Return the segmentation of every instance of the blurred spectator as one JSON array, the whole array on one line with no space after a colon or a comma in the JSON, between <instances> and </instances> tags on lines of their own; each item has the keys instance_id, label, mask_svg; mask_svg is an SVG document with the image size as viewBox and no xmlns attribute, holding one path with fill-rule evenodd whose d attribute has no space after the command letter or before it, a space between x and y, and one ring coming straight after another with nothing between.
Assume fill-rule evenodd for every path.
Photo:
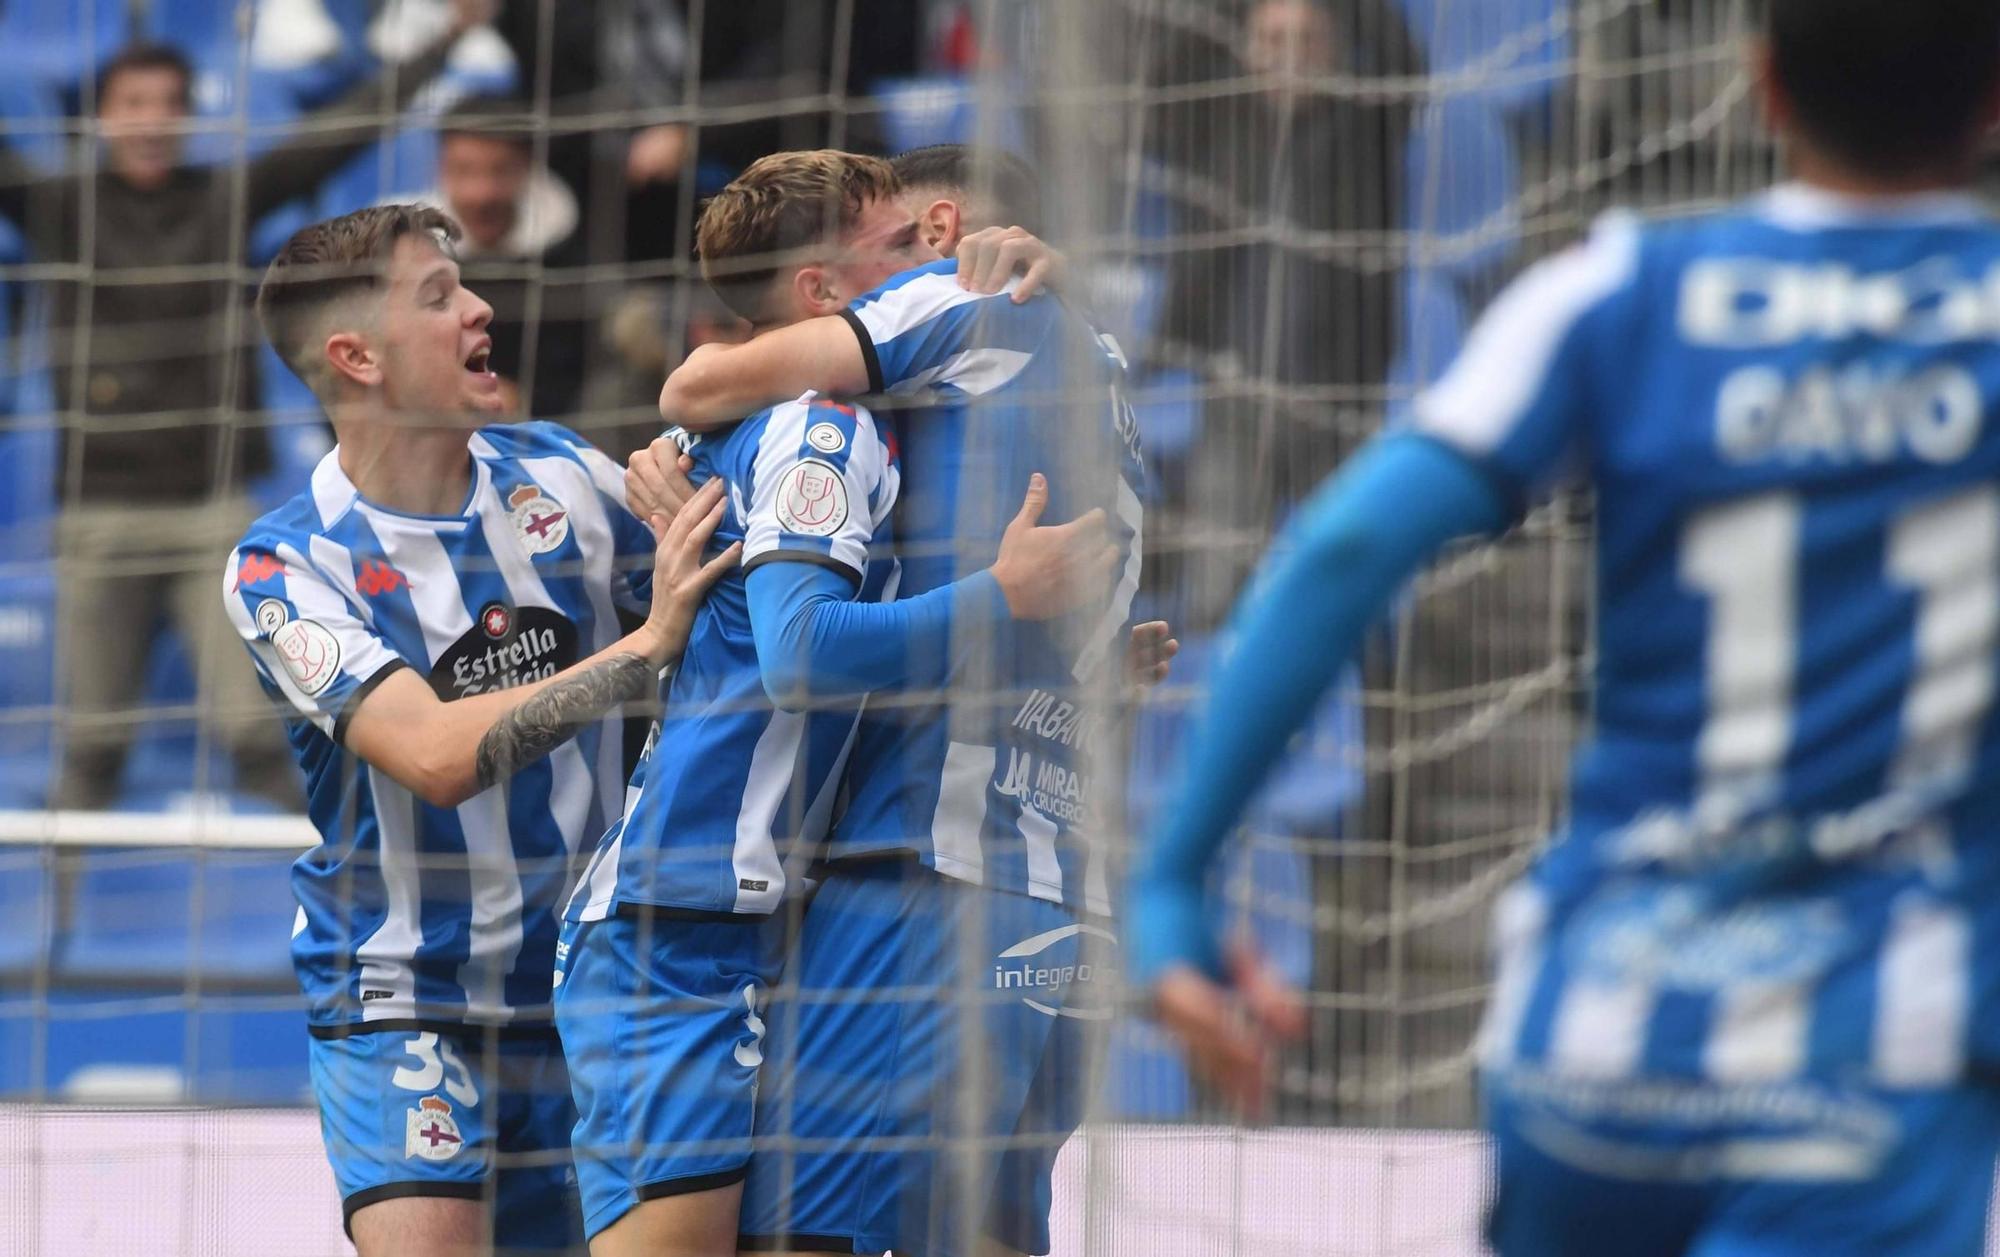
<instances>
[{"instance_id":1,"label":"blurred spectator","mask_svg":"<svg viewBox=\"0 0 2000 1257\"><path fill-rule=\"evenodd\" d=\"M557 2L543 23L548 0L505 0L497 26L516 54L524 84L533 86L546 74L549 110L556 125L549 138L549 164L579 193L593 261L658 259L687 255L692 197L682 189L701 164L718 168L717 186L734 171L769 152L819 147L836 140L850 150L880 151L867 110L838 112L810 102L833 93L863 99L874 80L913 71L922 39L921 0L875 0L852 6L852 29L838 37L832 27L837 6L774 0L633 0L613 6ZM644 116L690 107L733 109L730 119L693 127L679 121L641 125ZM567 131L563 121L602 116L603 124ZM835 49L845 49L845 66L834 66Z\"/></svg>"},{"instance_id":2,"label":"blurred spectator","mask_svg":"<svg viewBox=\"0 0 2000 1257\"><path fill-rule=\"evenodd\" d=\"M158 618L171 615L188 644L205 706L234 717L212 725L236 754L239 788L292 803L301 793L284 744L266 717L269 705L235 657L234 633L219 612L216 565L253 514L243 480L266 466L270 455L261 430L236 423L256 395L246 352L256 333L242 302L239 269L249 223L312 187L378 134L377 117L398 110L443 64L451 41L488 13L488 0L455 0L453 26L424 53L300 122L303 134L239 167L195 167L183 161L193 73L183 53L160 44L128 47L98 70L96 103L104 168L47 176L0 145L0 211L17 225L37 261L84 268L51 284L53 386L63 421L57 536L64 701L73 718L52 803L61 807L102 807L114 798Z\"/></svg>"},{"instance_id":3,"label":"blurred spectator","mask_svg":"<svg viewBox=\"0 0 2000 1257\"><path fill-rule=\"evenodd\" d=\"M1191 245L1171 254L1164 311L1153 357L1195 370L1209 384L1209 401L1190 483L1189 515L1233 541L1197 546L1193 626L1203 627L1224 613L1279 512L1320 480L1355 439L1375 424L1377 398L1395 347L1403 159L1409 112L1402 98L1367 83L1368 77L1417 73L1419 56L1390 0L1364 0L1335 7L1317 0L1255 0L1226 41L1207 23L1165 30L1150 80L1165 87L1248 80L1243 89L1213 98L1206 92L1158 106L1150 129L1154 157Z\"/></svg>"},{"instance_id":4,"label":"blurred spectator","mask_svg":"<svg viewBox=\"0 0 2000 1257\"><path fill-rule=\"evenodd\" d=\"M546 166L535 163L526 101L476 97L457 106L441 121L437 188L419 198L446 210L465 228L457 249L464 283L494 307L488 331L493 340L492 364L514 396L513 410L546 420L568 416L577 409L582 386L588 326L582 283L566 271L580 262L577 201L571 189ZM529 395L518 392L525 380Z\"/></svg>"}]
</instances>

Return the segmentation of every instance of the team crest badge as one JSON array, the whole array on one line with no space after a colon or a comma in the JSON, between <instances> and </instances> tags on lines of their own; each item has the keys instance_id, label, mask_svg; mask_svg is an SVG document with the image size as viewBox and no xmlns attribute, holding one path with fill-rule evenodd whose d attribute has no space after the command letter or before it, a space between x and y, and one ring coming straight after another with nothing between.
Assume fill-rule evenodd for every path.
<instances>
[{"instance_id":1,"label":"team crest badge","mask_svg":"<svg viewBox=\"0 0 2000 1257\"><path fill-rule=\"evenodd\" d=\"M563 544L569 533L568 511L565 507L533 484L524 484L515 488L508 496L509 518L519 539L530 554L542 554L555 550Z\"/></svg>"},{"instance_id":2,"label":"team crest badge","mask_svg":"<svg viewBox=\"0 0 2000 1257\"><path fill-rule=\"evenodd\" d=\"M406 1111L406 1155L432 1161L444 1161L455 1157L463 1148L464 1140L447 1101L437 1096L424 1096L416 1107Z\"/></svg>"},{"instance_id":3,"label":"team crest badge","mask_svg":"<svg viewBox=\"0 0 2000 1257\"><path fill-rule=\"evenodd\" d=\"M784 476L777 488L776 514L782 526L792 533L817 537L831 536L845 523L849 512L848 493L840 472L829 463L809 458L798 463Z\"/></svg>"}]
</instances>

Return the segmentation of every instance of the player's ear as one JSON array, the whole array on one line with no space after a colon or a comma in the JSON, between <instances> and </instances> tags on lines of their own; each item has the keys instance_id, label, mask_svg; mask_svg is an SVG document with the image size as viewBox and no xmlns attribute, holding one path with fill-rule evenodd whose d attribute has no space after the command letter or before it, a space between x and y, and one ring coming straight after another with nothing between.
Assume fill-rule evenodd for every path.
<instances>
[{"instance_id":1,"label":"player's ear","mask_svg":"<svg viewBox=\"0 0 2000 1257\"><path fill-rule=\"evenodd\" d=\"M949 199L940 198L928 205L918 216L920 234L929 246L944 256L950 256L949 250L955 247L961 233L961 216L959 206Z\"/></svg>"},{"instance_id":2,"label":"player's ear","mask_svg":"<svg viewBox=\"0 0 2000 1257\"><path fill-rule=\"evenodd\" d=\"M1773 51L1768 40L1760 36L1748 41L1746 56L1748 70L1753 83L1755 96L1771 131L1778 134L1788 134L1792 121L1791 103L1776 72Z\"/></svg>"},{"instance_id":3,"label":"player's ear","mask_svg":"<svg viewBox=\"0 0 2000 1257\"><path fill-rule=\"evenodd\" d=\"M799 267L792 278L793 298L806 317L815 317L837 313L847 305L839 292L832 276L825 267L815 264Z\"/></svg>"},{"instance_id":4,"label":"player's ear","mask_svg":"<svg viewBox=\"0 0 2000 1257\"><path fill-rule=\"evenodd\" d=\"M377 356L364 337L354 332L337 332L328 337L324 346L324 357L335 380L345 380L364 387L378 387L382 380L382 368Z\"/></svg>"}]
</instances>

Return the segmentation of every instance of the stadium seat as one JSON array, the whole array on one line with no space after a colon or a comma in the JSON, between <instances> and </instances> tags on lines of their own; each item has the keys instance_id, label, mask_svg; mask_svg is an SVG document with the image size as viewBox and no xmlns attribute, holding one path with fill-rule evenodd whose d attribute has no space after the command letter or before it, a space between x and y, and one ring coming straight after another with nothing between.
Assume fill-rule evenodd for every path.
<instances>
[{"instance_id":1,"label":"stadium seat","mask_svg":"<svg viewBox=\"0 0 2000 1257\"><path fill-rule=\"evenodd\" d=\"M0 47L6 47L10 75L21 75L48 89L69 96L77 91L86 71L128 41L131 31L125 0L7 0L0 8Z\"/></svg>"},{"instance_id":2,"label":"stadium seat","mask_svg":"<svg viewBox=\"0 0 2000 1257\"><path fill-rule=\"evenodd\" d=\"M1177 463L1188 456L1200 434L1203 407L1202 388L1199 378L1192 372L1174 369L1141 372L1131 386L1131 400L1139 426L1143 449L1149 464Z\"/></svg>"},{"instance_id":3,"label":"stadium seat","mask_svg":"<svg viewBox=\"0 0 2000 1257\"><path fill-rule=\"evenodd\" d=\"M1478 277L1505 262L1519 241L1518 207L1519 179L1515 146L1502 117L1481 101L1470 98L1450 98L1426 107L1411 133L1406 155L1408 228L1417 235L1413 264L1420 268L1434 267L1460 279Z\"/></svg>"},{"instance_id":4,"label":"stadium seat","mask_svg":"<svg viewBox=\"0 0 2000 1257\"><path fill-rule=\"evenodd\" d=\"M92 851L85 854L75 885L73 919L58 970L68 984L146 985L154 989L182 990L197 981L205 988L287 990L291 982L288 943L296 909L290 891L289 866L297 853L279 850L180 849Z\"/></svg>"},{"instance_id":5,"label":"stadium seat","mask_svg":"<svg viewBox=\"0 0 2000 1257\"><path fill-rule=\"evenodd\" d=\"M193 715L163 716L147 720L133 741L125 762L119 793L120 807L138 809L141 801L160 802L189 790L225 790L233 784L233 766L218 746L201 747ZM195 700L195 675L179 633L165 627L156 635L141 703L148 708L189 710Z\"/></svg>"},{"instance_id":6,"label":"stadium seat","mask_svg":"<svg viewBox=\"0 0 2000 1257\"><path fill-rule=\"evenodd\" d=\"M0 919L6 923L0 930L0 983L28 982L49 957L54 937L56 881L51 871L48 848L31 845L0 845Z\"/></svg>"},{"instance_id":7,"label":"stadium seat","mask_svg":"<svg viewBox=\"0 0 2000 1257\"><path fill-rule=\"evenodd\" d=\"M50 743L54 733L54 577L47 570L31 572L0 568L0 609L0 809L35 809L46 803L51 767Z\"/></svg>"},{"instance_id":8,"label":"stadium seat","mask_svg":"<svg viewBox=\"0 0 2000 1257\"><path fill-rule=\"evenodd\" d=\"M0 138L12 151L45 170L54 171L62 168L67 162L66 129L70 123L59 94L47 85L30 76L0 76ZM18 249L18 237L12 224L0 221L5 237L13 240ZM18 256L9 253L8 260L19 260Z\"/></svg>"},{"instance_id":9,"label":"stadium seat","mask_svg":"<svg viewBox=\"0 0 2000 1257\"><path fill-rule=\"evenodd\" d=\"M881 127L889 152L900 152L933 144L982 142L1019 152L1025 149L1025 132L1018 111L999 100L998 116L980 120L978 88L965 79L948 75L882 79L873 85L872 93L881 112Z\"/></svg>"},{"instance_id":10,"label":"stadium seat","mask_svg":"<svg viewBox=\"0 0 2000 1257\"><path fill-rule=\"evenodd\" d=\"M113 987L88 990L57 990L43 1003L19 991L0 993L0 1098L58 1100L71 1103L289 1105L302 1101L309 1091L305 1020L298 995L204 995L197 1010L180 1007L177 997Z\"/></svg>"},{"instance_id":11,"label":"stadium seat","mask_svg":"<svg viewBox=\"0 0 2000 1257\"><path fill-rule=\"evenodd\" d=\"M1411 33L1424 48L1430 72L1443 79L1452 93L1472 93L1500 108L1514 110L1540 105L1549 98L1564 75L1571 52L1571 18L1566 0L1399 0Z\"/></svg>"}]
</instances>

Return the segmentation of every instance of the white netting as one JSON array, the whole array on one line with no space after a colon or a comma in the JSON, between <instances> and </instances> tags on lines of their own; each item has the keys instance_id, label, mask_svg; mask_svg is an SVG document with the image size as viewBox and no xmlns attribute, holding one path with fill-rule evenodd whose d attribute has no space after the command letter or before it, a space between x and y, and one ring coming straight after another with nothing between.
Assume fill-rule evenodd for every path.
<instances>
[{"instance_id":1,"label":"white netting","mask_svg":"<svg viewBox=\"0 0 2000 1257\"><path fill-rule=\"evenodd\" d=\"M1739 47L1745 0L602 0L520 0L460 41L421 92L392 71L355 121L306 114L427 44L450 18L442 0L8 0L0 15L0 131L25 167L1 188L19 209L0 220L0 314L8 339L0 403L0 902L0 1251L318 1254L339 1249L337 1209L309 1111L284 865L312 835L266 807L292 772L278 726L211 679L249 666L214 622L215 573L252 510L297 492L329 439L310 396L262 349L245 294L290 228L389 197L459 192L469 221L497 196L482 152L440 171L440 118L478 96L530 137L530 171L465 275L500 311L523 407L566 421L618 456L655 434L658 381L691 345L737 333L688 260L698 202L762 152L832 143L889 152L939 140L971 140L1027 154L1043 179L1047 230L1077 259L1077 288L1128 352L1153 484L1141 609L1171 619L1186 649L1173 678L1136 716L1127 798L1137 828L1175 785L1174 753L1241 586L1300 497L1442 368L1498 285L1612 205L1709 205L1767 184L1775 157L1755 128ZM1226 1126L1144 1023L1113 1026L1104 1081L1057 1177L1057 1253L1473 1253L1487 1181L1466 1052L1485 992L1487 909L1554 820L1587 675L1589 503L1546 504L1501 544L1458 552L1428 575L1297 747L1227 864L1233 900L1314 1000L1311 1041L1287 1061L1274 1132ZM141 36L180 44L195 67L190 154L230 182L218 221L148 225L101 176L47 189L115 158L91 106L111 53ZM269 184L272 151L310 139L355 151ZM204 242L148 264L144 232Z\"/></svg>"}]
</instances>

